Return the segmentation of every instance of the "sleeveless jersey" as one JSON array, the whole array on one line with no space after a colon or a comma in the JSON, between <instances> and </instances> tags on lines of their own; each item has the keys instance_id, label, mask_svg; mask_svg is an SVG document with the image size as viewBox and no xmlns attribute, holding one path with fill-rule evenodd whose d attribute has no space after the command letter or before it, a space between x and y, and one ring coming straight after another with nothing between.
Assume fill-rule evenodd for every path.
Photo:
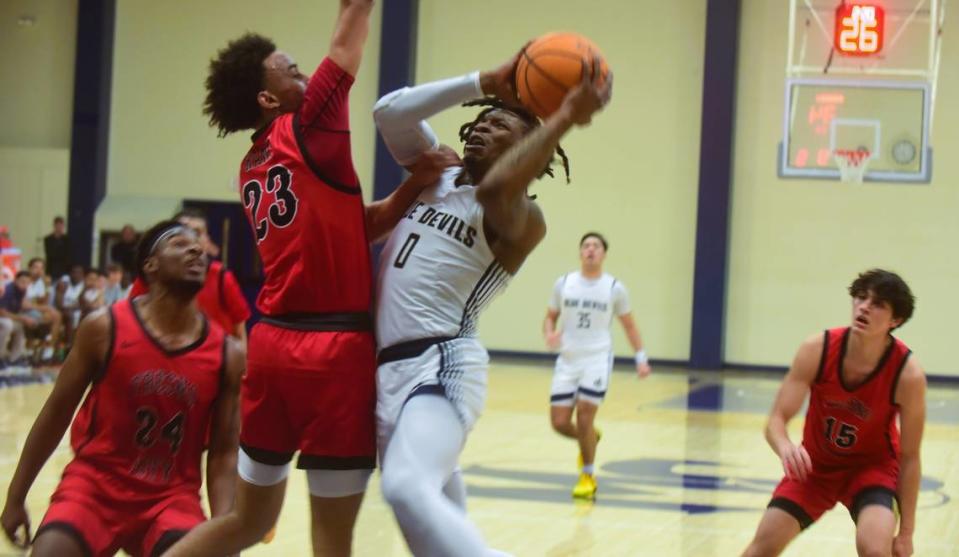
<instances>
[{"instance_id":1,"label":"sleeveless jersey","mask_svg":"<svg viewBox=\"0 0 959 557\"><path fill-rule=\"evenodd\" d=\"M627 291L623 285L612 276L605 273L597 279L588 279L579 272L573 272L559 278L554 286L553 295L549 304L551 309L560 311L560 327L562 331L561 352L569 355L610 351L612 347L610 327L614 316L622 315L630 311Z\"/></svg>"},{"instance_id":2,"label":"sleeveless jersey","mask_svg":"<svg viewBox=\"0 0 959 557\"><path fill-rule=\"evenodd\" d=\"M307 147L298 113L281 115L254 136L253 145L243 160L240 171L241 196L263 265L264 282L257 301L258 309L267 316L310 313L367 312L371 309L371 269L369 248L365 225L365 211L358 179L353 168L348 130L322 130L329 139L324 142L325 161L315 161ZM348 121L347 91L353 79L327 59L311 78L307 98L318 82L329 81L335 85L323 90L329 105L321 110L312 105L323 101L317 96L301 109L335 111L341 121Z\"/></svg>"},{"instance_id":3,"label":"sleeveless jersey","mask_svg":"<svg viewBox=\"0 0 959 557\"><path fill-rule=\"evenodd\" d=\"M225 362L225 335L218 327L206 321L200 338L191 345L175 351L165 350L146 330L132 300L122 300L111 307L111 343L102 375L95 381L72 424L71 441L75 456L64 473L90 476L113 495L126 498L148 498L183 492L197 493L201 486L201 460L214 402L218 395Z\"/></svg>"},{"instance_id":4,"label":"sleeveless jersey","mask_svg":"<svg viewBox=\"0 0 959 557\"><path fill-rule=\"evenodd\" d=\"M898 379L912 351L894 336L875 369L862 384L854 388L847 387L841 375L842 365L851 333L848 327L825 330L824 345L818 376L811 388L811 396L804 427L803 442L815 466L829 469L871 465L886 459L898 459L900 435L897 420L899 410L894 398Z\"/></svg>"},{"instance_id":5,"label":"sleeveless jersey","mask_svg":"<svg viewBox=\"0 0 959 557\"><path fill-rule=\"evenodd\" d=\"M477 320L481 312L506 285L511 276L496 260L486 240L483 225L483 209L476 199L476 187L471 185L456 186L455 181L462 169L458 166L445 170L436 186L426 189L410 207L391 234L381 254L380 269L377 280L377 304L376 327L379 347L384 348L399 343L428 337L472 337L476 335Z\"/></svg>"}]
</instances>

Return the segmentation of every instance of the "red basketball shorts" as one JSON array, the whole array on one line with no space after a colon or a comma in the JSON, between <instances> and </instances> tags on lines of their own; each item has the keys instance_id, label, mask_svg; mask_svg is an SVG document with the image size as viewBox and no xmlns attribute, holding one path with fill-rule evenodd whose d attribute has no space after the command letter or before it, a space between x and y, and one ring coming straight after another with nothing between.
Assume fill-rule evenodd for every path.
<instances>
[{"instance_id":1,"label":"red basketball shorts","mask_svg":"<svg viewBox=\"0 0 959 557\"><path fill-rule=\"evenodd\" d=\"M802 528L806 528L839 502L846 506L855 521L859 511L866 504L882 504L891 508L897 490L899 470L898 462L894 460L887 460L872 466L821 471L816 470L803 481L784 477L774 492L769 506L779 508L793 515L799 522Z\"/></svg>"},{"instance_id":2,"label":"red basketball shorts","mask_svg":"<svg viewBox=\"0 0 959 557\"><path fill-rule=\"evenodd\" d=\"M242 422L240 442L245 453L255 461L272 465L287 464L299 450L298 468L341 470L375 468L375 341L372 332L322 332L293 330L261 322L254 327L249 338L246 375L243 382L241 402Z\"/></svg>"},{"instance_id":3,"label":"red basketball shorts","mask_svg":"<svg viewBox=\"0 0 959 557\"><path fill-rule=\"evenodd\" d=\"M105 488L111 484L107 479L100 481L67 472L51 498L51 503L37 532L38 537L45 531L59 529L74 537L90 556L112 556L121 549L132 555L147 557L159 555L194 527L205 520L198 493L182 493L156 498L132 499L112 494Z\"/></svg>"}]
</instances>

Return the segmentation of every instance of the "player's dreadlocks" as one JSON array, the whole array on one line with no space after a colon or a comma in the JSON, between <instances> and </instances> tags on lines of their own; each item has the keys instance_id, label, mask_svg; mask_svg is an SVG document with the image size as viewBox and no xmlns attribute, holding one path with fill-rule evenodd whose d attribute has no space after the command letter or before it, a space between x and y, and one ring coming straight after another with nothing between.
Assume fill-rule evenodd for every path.
<instances>
[{"instance_id":1,"label":"player's dreadlocks","mask_svg":"<svg viewBox=\"0 0 959 557\"><path fill-rule=\"evenodd\" d=\"M491 97L486 97L465 102L461 105L465 107L482 106L487 107L479 113L475 119L471 122L464 123L459 130L460 141L465 143L477 125L490 113L495 110L502 110L510 112L518 117L531 129L535 129L541 125L539 119L530 112L520 107L505 104L501 100ZM568 158L562 146L557 145L556 152L562 161L567 183L570 183L570 170ZM539 177L546 175L553 177L552 161L550 161Z\"/></svg>"},{"instance_id":2,"label":"player's dreadlocks","mask_svg":"<svg viewBox=\"0 0 959 557\"><path fill-rule=\"evenodd\" d=\"M227 47L219 51L216 58L211 61L205 85L207 92L203 113L209 117L209 124L218 128L218 136L223 137L237 131L254 128L261 114L256 95L263 89L265 70L263 61L276 50L276 46L270 39L253 33L247 33L237 39L228 43Z\"/></svg>"}]
</instances>

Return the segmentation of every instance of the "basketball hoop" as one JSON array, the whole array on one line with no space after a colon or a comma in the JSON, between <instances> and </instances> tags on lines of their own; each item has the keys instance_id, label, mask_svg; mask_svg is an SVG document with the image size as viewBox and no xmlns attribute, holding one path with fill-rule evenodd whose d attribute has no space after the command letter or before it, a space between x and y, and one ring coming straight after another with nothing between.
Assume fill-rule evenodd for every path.
<instances>
[{"instance_id":1,"label":"basketball hoop","mask_svg":"<svg viewBox=\"0 0 959 557\"><path fill-rule=\"evenodd\" d=\"M840 178L842 182L861 184L871 156L870 150L862 149L853 150L849 149L834 149L833 155L840 172Z\"/></svg>"}]
</instances>

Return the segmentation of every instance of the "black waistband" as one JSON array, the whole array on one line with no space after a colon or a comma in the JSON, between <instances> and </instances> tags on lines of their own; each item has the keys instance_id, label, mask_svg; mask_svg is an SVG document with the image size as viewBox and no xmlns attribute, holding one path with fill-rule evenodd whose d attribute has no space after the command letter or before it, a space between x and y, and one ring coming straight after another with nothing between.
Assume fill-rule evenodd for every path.
<instances>
[{"instance_id":1,"label":"black waistband","mask_svg":"<svg viewBox=\"0 0 959 557\"><path fill-rule=\"evenodd\" d=\"M458 337L431 337L404 342L393 345L383 349L378 353L377 360L377 365L382 365L390 362L417 357L427 350L431 346L452 340Z\"/></svg>"},{"instance_id":2,"label":"black waistband","mask_svg":"<svg viewBox=\"0 0 959 557\"><path fill-rule=\"evenodd\" d=\"M304 331L331 332L372 331L372 320L370 314L366 312L346 312L342 313L297 313L269 316L263 316L262 322L282 328Z\"/></svg>"}]
</instances>

